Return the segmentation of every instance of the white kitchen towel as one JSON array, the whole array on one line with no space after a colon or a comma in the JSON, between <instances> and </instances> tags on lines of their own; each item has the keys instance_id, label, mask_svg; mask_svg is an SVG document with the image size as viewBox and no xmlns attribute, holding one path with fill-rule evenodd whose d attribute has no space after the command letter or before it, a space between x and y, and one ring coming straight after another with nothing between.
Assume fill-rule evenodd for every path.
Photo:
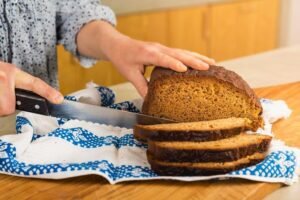
<instances>
[{"instance_id":1,"label":"white kitchen towel","mask_svg":"<svg viewBox=\"0 0 300 200\"><path fill-rule=\"evenodd\" d=\"M119 182L132 180L169 179L185 181L194 181L214 179L240 178L258 181L273 182L278 182L286 184L291 184L297 181L299 172L300 154L299 149L288 147L282 142L277 140L272 141L270 150L265 160L257 165L239 170L223 175L207 176L185 177L175 177L159 176L152 171L147 161L146 154L147 146L134 139L132 129L108 126L84 121L64 119L48 117L25 112L21 112L16 119L16 124L17 134L7 135L0 137L0 173L26 177L56 179L60 179L90 174L96 174L104 177L112 184ZM89 89L81 91L65 98L76 101L83 101L98 105L107 106L113 108L138 112L138 106L130 102L125 102L118 104L114 104L114 94L109 88L91 86ZM259 132L263 134L271 134L271 124L281 118L285 118L289 116L291 112L285 102L262 99L261 102L264 108L264 119L267 125L266 130L261 129Z\"/></svg>"}]
</instances>

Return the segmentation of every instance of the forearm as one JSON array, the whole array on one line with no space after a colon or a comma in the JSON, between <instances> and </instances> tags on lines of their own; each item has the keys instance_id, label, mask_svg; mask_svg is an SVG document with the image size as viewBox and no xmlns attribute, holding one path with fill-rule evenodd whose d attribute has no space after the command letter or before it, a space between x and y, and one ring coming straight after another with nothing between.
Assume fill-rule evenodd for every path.
<instances>
[{"instance_id":1,"label":"forearm","mask_svg":"<svg viewBox=\"0 0 300 200\"><path fill-rule=\"evenodd\" d=\"M110 24L104 21L97 20L89 23L84 26L80 31L77 36L77 49L80 54L89 57L96 58L94 59L110 60L111 51L117 51L119 45L120 47L120 42L128 39L128 37L120 33Z\"/></svg>"}]
</instances>

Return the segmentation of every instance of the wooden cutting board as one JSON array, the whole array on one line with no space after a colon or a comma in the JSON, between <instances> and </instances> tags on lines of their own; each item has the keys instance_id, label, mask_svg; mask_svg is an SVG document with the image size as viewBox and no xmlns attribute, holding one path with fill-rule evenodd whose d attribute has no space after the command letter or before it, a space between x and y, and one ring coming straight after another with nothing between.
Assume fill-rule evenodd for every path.
<instances>
[{"instance_id":1,"label":"wooden cutting board","mask_svg":"<svg viewBox=\"0 0 300 200\"><path fill-rule=\"evenodd\" d=\"M127 199L185 199L207 199L211 200L220 199L261 199L282 186L281 184L262 183L244 180L235 179L220 181L188 182L166 181L159 180L153 181L138 181L121 183L114 185L110 185L105 179L98 176L89 176L74 178L63 180L48 180L30 179L15 177L4 175L0 175L0 198L3 199L101 199L118 199L122 200ZM291 117L286 120L282 120L276 123L273 130L277 138L283 140L290 146L300 147L300 82L290 84L272 87L257 89L257 94L261 97L276 99L282 99L286 101L288 105L293 111Z\"/></svg>"}]
</instances>

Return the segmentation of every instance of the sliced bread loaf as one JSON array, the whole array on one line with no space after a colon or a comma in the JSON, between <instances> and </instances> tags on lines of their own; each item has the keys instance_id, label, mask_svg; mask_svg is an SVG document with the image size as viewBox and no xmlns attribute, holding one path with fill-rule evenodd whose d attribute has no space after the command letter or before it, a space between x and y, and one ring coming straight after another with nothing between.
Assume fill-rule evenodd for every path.
<instances>
[{"instance_id":1,"label":"sliced bread loaf","mask_svg":"<svg viewBox=\"0 0 300 200\"><path fill-rule=\"evenodd\" d=\"M251 129L255 130L262 125L262 117L261 119L262 107L256 95L246 82L237 74L222 67L214 66L210 66L209 70L203 71L189 69L183 73L176 72L165 68L156 67L152 73L150 79L148 93L143 104L142 111L145 114L151 115L159 117L172 119L179 122L190 122L211 120L234 117L241 118L247 118L251 120Z\"/></svg>"},{"instance_id":2,"label":"sliced bread loaf","mask_svg":"<svg viewBox=\"0 0 300 200\"><path fill-rule=\"evenodd\" d=\"M192 163L205 162L228 162L238 160L244 157L251 155L255 153L261 153L266 152L269 146L272 137L270 136L254 134L247 134L243 133L236 136L228 138L215 141L201 142L195 142L187 141L183 142L175 141L158 141L148 140L148 153L153 156L156 160L170 162L188 162Z\"/></svg>"},{"instance_id":3,"label":"sliced bread loaf","mask_svg":"<svg viewBox=\"0 0 300 200\"><path fill-rule=\"evenodd\" d=\"M147 157L152 169L157 173L161 175L188 176L221 174L256 164L264 159L272 137L254 134L250 135L242 132L246 130L256 130L263 125L262 116L262 108L258 98L246 82L237 74L222 67L214 66L210 66L209 70L205 71L201 71L190 69L183 73L179 73L168 69L157 67L152 73L149 85L148 93L143 104L142 111L145 114L152 115L157 117L168 118L181 123L174 124L145 125L137 125L134 130L135 137L139 139L147 140L148 144Z\"/></svg>"},{"instance_id":4,"label":"sliced bread loaf","mask_svg":"<svg viewBox=\"0 0 300 200\"><path fill-rule=\"evenodd\" d=\"M156 160L152 155L148 153L147 157L152 169L159 175L168 176L203 176L212 175L223 174L259 163L266 157L265 153L256 153L246 157L241 158L237 160L229 162L203 162L199 163L185 162L169 162Z\"/></svg>"},{"instance_id":5,"label":"sliced bread loaf","mask_svg":"<svg viewBox=\"0 0 300 200\"><path fill-rule=\"evenodd\" d=\"M206 141L210 141L222 139L234 136L239 134L245 130L249 129L251 122L249 119L243 118L229 118L225 119L222 119L206 121L193 122L189 122L169 124L145 125L136 125L134 128L134 137L140 140L145 140L149 139L159 141L199 141L197 142Z\"/></svg>"}]
</instances>

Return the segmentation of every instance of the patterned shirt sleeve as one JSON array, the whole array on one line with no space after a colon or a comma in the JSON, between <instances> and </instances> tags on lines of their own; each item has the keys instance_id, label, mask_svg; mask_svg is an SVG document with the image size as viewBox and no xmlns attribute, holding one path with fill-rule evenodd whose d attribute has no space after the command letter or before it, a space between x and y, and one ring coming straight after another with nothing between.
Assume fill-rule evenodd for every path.
<instances>
[{"instance_id":1,"label":"patterned shirt sleeve","mask_svg":"<svg viewBox=\"0 0 300 200\"><path fill-rule=\"evenodd\" d=\"M116 25L116 20L115 16L113 12L109 7L101 5L101 2L98 0L58 0L56 3L56 13L57 35L58 43L62 45L75 56L78 58L82 66L86 67L90 67L97 62L97 60L80 55L77 49L76 40L76 36L82 26L91 21L96 20L104 20L112 24L112 25Z\"/></svg>"}]
</instances>

